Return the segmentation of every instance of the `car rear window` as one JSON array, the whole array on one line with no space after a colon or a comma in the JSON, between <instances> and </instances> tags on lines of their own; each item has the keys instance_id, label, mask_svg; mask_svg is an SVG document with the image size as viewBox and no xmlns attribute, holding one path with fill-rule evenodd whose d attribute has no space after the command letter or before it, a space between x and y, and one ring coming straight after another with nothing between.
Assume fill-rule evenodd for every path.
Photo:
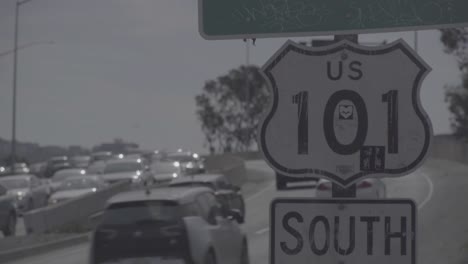
<instances>
[{"instance_id":1,"label":"car rear window","mask_svg":"<svg viewBox=\"0 0 468 264\"><path fill-rule=\"evenodd\" d=\"M171 201L134 201L132 202L127 202L110 205L105 211L102 223L104 225L136 225L144 223L149 223L153 221L167 221L180 219L183 215L182 209L180 207L177 202Z\"/></svg>"}]
</instances>

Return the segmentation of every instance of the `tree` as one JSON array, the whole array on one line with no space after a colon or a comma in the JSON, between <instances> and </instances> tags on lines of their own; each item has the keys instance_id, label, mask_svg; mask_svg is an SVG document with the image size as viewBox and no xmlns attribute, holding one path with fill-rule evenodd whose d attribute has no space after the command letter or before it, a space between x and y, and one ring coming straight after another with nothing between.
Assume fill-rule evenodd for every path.
<instances>
[{"instance_id":1,"label":"tree","mask_svg":"<svg viewBox=\"0 0 468 264\"><path fill-rule=\"evenodd\" d=\"M267 105L270 93L262 76L258 67L254 66L241 66L240 68L234 69L214 80L210 80L205 83L202 93L195 97L197 108L196 114L201 123L202 130L205 135L206 144L211 153L218 152L241 152L248 151L257 146L257 129L261 116Z\"/></svg>"},{"instance_id":2,"label":"tree","mask_svg":"<svg viewBox=\"0 0 468 264\"><path fill-rule=\"evenodd\" d=\"M468 140L468 49L468 31L463 28L457 28L453 29L445 29L441 30L442 34L440 39L445 46L445 51L449 54L454 55L457 59L459 68L461 72L462 80L461 85L451 86L446 86L446 101L449 105L449 110L452 114L451 121L451 125L455 136Z\"/></svg>"}]
</instances>

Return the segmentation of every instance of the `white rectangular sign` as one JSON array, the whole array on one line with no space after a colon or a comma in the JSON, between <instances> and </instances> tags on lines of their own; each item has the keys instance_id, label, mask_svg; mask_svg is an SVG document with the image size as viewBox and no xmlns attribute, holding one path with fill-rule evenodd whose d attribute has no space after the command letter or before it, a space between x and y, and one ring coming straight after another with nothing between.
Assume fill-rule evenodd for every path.
<instances>
[{"instance_id":1,"label":"white rectangular sign","mask_svg":"<svg viewBox=\"0 0 468 264\"><path fill-rule=\"evenodd\" d=\"M416 206L412 200L402 199L370 200L332 199L323 200L313 199L288 199L275 199L271 205L270 264L337 264L341 263L350 264L376 263L383 264L416 264Z\"/></svg>"}]
</instances>

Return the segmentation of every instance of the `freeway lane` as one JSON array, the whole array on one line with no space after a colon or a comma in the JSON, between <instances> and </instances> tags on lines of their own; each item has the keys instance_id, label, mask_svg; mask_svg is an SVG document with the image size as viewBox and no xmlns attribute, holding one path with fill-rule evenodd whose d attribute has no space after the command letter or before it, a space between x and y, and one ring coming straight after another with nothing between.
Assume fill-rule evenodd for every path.
<instances>
[{"instance_id":1,"label":"freeway lane","mask_svg":"<svg viewBox=\"0 0 468 264\"><path fill-rule=\"evenodd\" d=\"M461 263L468 254L468 201L466 191L468 187L468 167L451 162L430 160L424 167L411 175L402 178L390 179L385 180L389 197L394 198L413 198L419 206L419 247L418 262L426 264L455 263ZM250 182L244 187L247 203L247 220L244 228L249 237L249 243L251 263L260 264L268 264L268 246L269 236L268 227L269 221L268 217L269 203L273 197L298 197L305 196L312 197L316 194L314 190L304 190L281 192L276 191L274 185L274 176L272 171L263 161L254 161L247 164ZM83 244L77 246L14 262L16 264L78 264L87 263L88 244Z\"/></svg>"}]
</instances>

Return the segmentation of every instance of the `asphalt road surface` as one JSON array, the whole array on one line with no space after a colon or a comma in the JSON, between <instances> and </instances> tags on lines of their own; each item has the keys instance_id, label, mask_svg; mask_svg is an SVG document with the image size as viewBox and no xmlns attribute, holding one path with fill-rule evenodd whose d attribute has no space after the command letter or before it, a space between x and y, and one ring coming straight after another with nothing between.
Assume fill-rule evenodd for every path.
<instances>
[{"instance_id":1,"label":"asphalt road surface","mask_svg":"<svg viewBox=\"0 0 468 264\"><path fill-rule=\"evenodd\" d=\"M441 161L429 160L423 168L406 177L394 179L386 179L387 191L389 198L413 198L418 205L418 233L418 263L431 264L457 264L468 263L468 191L468 167L447 161ZM275 197L314 197L316 192L312 189L308 190L276 192L273 173L262 160L247 163L250 176L254 179L254 183L248 184L245 189L247 205L247 218L243 228L248 233L251 263L260 264L268 263L269 220L268 215L270 201ZM87 263L88 251L88 244L83 244L55 251L14 262L18 264L82 264ZM260 181L266 177L267 181Z\"/></svg>"}]
</instances>

